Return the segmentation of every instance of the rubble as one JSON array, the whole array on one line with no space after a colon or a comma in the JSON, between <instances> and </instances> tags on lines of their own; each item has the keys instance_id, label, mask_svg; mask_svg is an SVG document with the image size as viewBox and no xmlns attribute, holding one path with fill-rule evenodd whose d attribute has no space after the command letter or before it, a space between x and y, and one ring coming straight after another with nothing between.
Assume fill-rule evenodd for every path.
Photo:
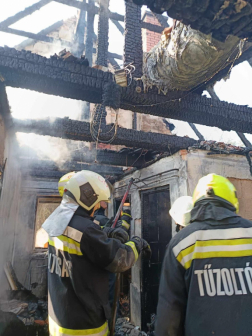
<instances>
[{"instance_id":1,"label":"rubble","mask_svg":"<svg viewBox=\"0 0 252 336\"><path fill-rule=\"evenodd\" d=\"M41 300L35 297L30 291L26 290L18 290L14 291L7 291L5 298L0 300L0 320L2 315L5 317L5 313L11 313L12 315L6 315L7 317L12 316L11 322L6 321L6 325L2 328L8 329L13 322L12 321L21 321L26 329L27 335L48 335L48 305L46 300Z\"/></svg>"},{"instance_id":2,"label":"rubble","mask_svg":"<svg viewBox=\"0 0 252 336\"><path fill-rule=\"evenodd\" d=\"M201 149L214 152L218 154L233 154L246 155L248 152L251 156L252 154L252 148L241 147L239 146L235 146L231 144L227 144L223 142L219 142L210 140L203 141L196 143L187 150L192 150Z\"/></svg>"},{"instance_id":3,"label":"rubble","mask_svg":"<svg viewBox=\"0 0 252 336\"><path fill-rule=\"evenodd\" d=\"M134 326L130 321L129 323L129 318L125 317L126 318L118 318L116 322L115 329L115 335L113 336L147 336L147 334L139 329L141 328L137 326Z\"/></svg>"}]
</instances>

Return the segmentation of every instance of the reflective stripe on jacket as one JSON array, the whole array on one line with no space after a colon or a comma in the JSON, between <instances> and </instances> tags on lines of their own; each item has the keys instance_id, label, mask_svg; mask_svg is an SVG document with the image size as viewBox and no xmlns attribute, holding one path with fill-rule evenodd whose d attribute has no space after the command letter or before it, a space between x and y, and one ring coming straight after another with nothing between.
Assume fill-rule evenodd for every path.
<instances>
[{"instance_id":1,"label":"reflective stripe on jacket","mask_svg":"<svg viewBox=\"0 0 252 336\"><path fill-rule=\"evenodd\" d=\"M121 244L119 240L113 239L109 239L99 226L93 223L85 210L79 207L63 235L56 237L49 237L48 274L48 284L49 294L48 298L49 314L49 327L51 336L80 335L96 335L103 336L108 334L107 321L110 317L111 310L108 300L108 278L109 272L122 272L132 267L138 256L135 245L125 244Z\"/></svg>"},{"instance_id":2,"label":"reflective stripe on jacket","mask_svg":"<svg viewBox=\"0 0 252 336\"><path fill-rule=\"evenodd\" d=\"M181 231L171 240L164 259L159 291L159 300L157 310L156 335L161 336L243 336L252 335L252 222L244 219L235 214L234 210L219 202L206 201L198 204L192 212L192 223Z\"/></svg>"}]
</instances>

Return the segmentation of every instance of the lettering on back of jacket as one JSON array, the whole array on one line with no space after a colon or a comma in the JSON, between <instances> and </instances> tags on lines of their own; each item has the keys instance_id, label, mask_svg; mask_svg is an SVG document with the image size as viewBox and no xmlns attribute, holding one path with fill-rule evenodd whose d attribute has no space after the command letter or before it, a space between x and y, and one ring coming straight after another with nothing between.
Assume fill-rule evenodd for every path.
<instances>
[{"instance_id":1,"label":"lettering on back of jacket","mask_svg":"<svg viewBox=\"0 0 252 336\"><path fill-rule=\"evenodd\" d=\"M66 259L61 257L58 255L51 253L49 253L48 260L48 268L50 273L54 273L61 277L69 277L71 273L72 266L72 262L71 261L67 261Z\"/></svg>"},{"instance_id":2,"label":"lettering on back of jacket","mask_svg":"<svg viewBox=\"0 0 252 336\"><path fill-rule=\"evenodd\" d=\"M252 269L250 266L250 262L247 262L245 268L226 268L212 269L212 264L206 264L203 270L195 270L194 274L197 278L199 293L201 297L207 296L211 297L218 296L224 296L243 295L252 294Z\"/></svg>"}]
</instances>

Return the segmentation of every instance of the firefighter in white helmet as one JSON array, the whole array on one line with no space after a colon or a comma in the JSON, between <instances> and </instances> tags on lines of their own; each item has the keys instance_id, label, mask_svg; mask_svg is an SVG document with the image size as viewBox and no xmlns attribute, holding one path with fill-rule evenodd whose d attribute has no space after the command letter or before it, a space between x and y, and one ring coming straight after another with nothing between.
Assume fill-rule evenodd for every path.
<instances>
[{"instance_id":1,"label":"firefighter in white helmet","mask_svg":"<svg viewBox=\"0 0 252 336\"><path fill-rule=\"evenodd\" d=\"M90 171L82 171L74 174L66 184L61 204L44 223L43 228L49 233L48 278L48 284L49 294L48 298L49 310L49 327L50 335L96 335L103 336L109 334L107 321L110 317L111 310L108 299L108 278L109 272L123 272L132 267L141 252L149 249L148 242L136 237L123 244L116 237L118 229L112 229L107 233L101 230L100 226L94 223L90 216L95 205L101 201L110 202L110 190L104 178L98 174ZM127 235L126 231L122 230Z\"/></svg>"},{"instance_id":2,"label":"firefighter in white helmet","mask_svg":"<svg viewBox=\"0 0 252 336\"><path fill-rule=\"evenodd\" d=\"M178 232L183 228L189 225L191 217L191 211L193 207L193 204L192 197L188 196L183 196L176 199L176 200L173 204L169 212L171 217L173 218L177 226L176 227L176 232Z\"/></svg>"}]
</instances>

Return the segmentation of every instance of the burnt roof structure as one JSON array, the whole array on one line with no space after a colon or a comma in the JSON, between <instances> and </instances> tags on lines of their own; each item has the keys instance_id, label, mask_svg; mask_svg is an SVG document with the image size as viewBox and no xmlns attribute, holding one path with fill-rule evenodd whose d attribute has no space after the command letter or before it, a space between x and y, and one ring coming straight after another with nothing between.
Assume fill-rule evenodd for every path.
<instances>
[{"instance_id":1,"label":"burnt roof structure","mask_svg":"<svg viewBox=\"0 0 252 336\"><path fill-rule=\"evenodd\" d=\"M154 12L160 14L166 12L172 18L180 21L187 25L189 25L194 29L198 30L205 34L209 34L212 33L213 37L219 40L224 41L228 35L234 35L240 38L252 38L252 1L237 1L215 0L210 1L208 0L189 0L191 1L183 0L178 1L172 0L133 0L134 3L141 6L146 5Z\"/></svg>"},{"instance_id":2,"label":"burnt roof structure","mask_svg":"<svg viewBox=\"0 0 252 336\"><path fill-rule=\"evenodd\" d=\"M147 92L142 81L143 52L142 45L142 28L161 33L168 26L166 17L159 14L167 10L171 17L180 16L182 21L195 24L194 28L204 31L205 27L218 39L223 40L228 33L243 37L244 31L250 33L250 24L246 23L250 16L249 1L240 1L234 4L229 1L204 1L200 3L195 1L184 2L180 1L146 1L129 0L125 1L125 16L109 11L109 0L101 1L90 0L88 3L75 0L54 0L59 3L80 9L74 41L63 41L47 35L53 27L49 27L37 34L30 33L11 28L14 23L48 4L52 0L42 0L37 3L16 14L0 23L0 31L11 33L50 43L59 42L70 50L77 43L75 55L67 60L55 55L49 59L30 52L6 47L0 49L0 78L4 85L32 90L87 102L83 115L89 118L89 103L96 104L94 117L101 120L99 129L94 129L98 137L90 133L90 123L76 121L69 119L58 119L53 123L44 120L38 121L27 121L14 120L16 131L34 133L90 142L95 141L127 146L133 148L133 155L120 153L109 164L121 166L125 159L131 156L130 162L126 161L126 166L140 167L143 163L142 152L148 153L149 161L156 158L151 151L171 154L183 148L187 148L195 143L194 139L161 134L136 131L137 119L137 112L161 117L187 121L200 140L204 138L193 123L218 127L224 130L236 130L246 144L246 139L242 132L252 133L252 110L246 106L239 106L201 96L203 90L228 74L234 65L251 57L252 47L246 40L238 57L234 57L221 69L217 69L216 74L190 91L171 90L165 95L154 87ZM97 65L107 66L108 61L118 68L115 58L123 59L125 68L131 63L133 71L127 74L127 87L117 86L114 74L92 67L93 52L97 54L96 61ZM116 109L130 110L134 112L133 130L106 125L106 106ZM110 54L108 49L109 19L125 37L124 55ZM141 19L141 8L138 4L148 4L161 25L154 25ZM98 14L98 36L94 34L94 16ZM90 66L81 57L84 52ZM136 153L140 154L136 164L134 157ZM93 158L87 158L87 164L93 163ZM237 26L241 19L247 24ZM93 47L93 42L97 40L97 47ZM120 25L123 20L125 24L125 29ZM111 133L111 128L116 131ZM165 3L169 7L163 7ZM245 19L245 9L247 14Z\"/></svg>"}]
</instances>

